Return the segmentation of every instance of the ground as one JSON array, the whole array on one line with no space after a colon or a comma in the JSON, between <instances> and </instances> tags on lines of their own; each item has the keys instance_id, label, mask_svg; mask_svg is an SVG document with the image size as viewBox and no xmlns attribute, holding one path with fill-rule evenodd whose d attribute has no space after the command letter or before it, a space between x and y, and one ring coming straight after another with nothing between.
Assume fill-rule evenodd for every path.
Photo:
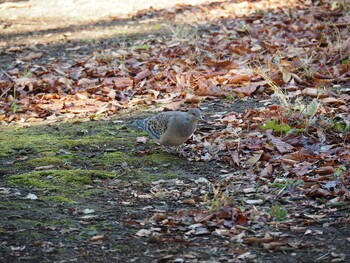
<instances>
[{"instance_id":1,"label":"ground","mask_svg":"<svg viewBox=\"0 0 350 263\"><path fill-rule=\"evenodd\" d=\"M335 202L333 208L321 198L309 200L302 195L290 197L299 186L296 181L287 187L281 182L274 190L276 199L271 201L271 193L252 172L255 168L234 167L224 162L196 160L196 141L193 137L183 146L184 154L171 153L151 140L145 140L146 133L123 126L136 118L145 117L152 113L126 110L105 118L88 121L84 119L65 120L57 123L48 121L32 124L0 125L0 262L277 262L346 262L350 257L350 210L348 202ZM45 65L51 61L70 62L90 56L97 50L118 45L125 40L124 32L133 32L130 37L137 39L147 38L149 33L168 34L154 22L142 26L136 16L131 19L124 13L125 20L117 20L110 8L123 8L114 6L116 1L105 1L100 11L102 15L92 12L88 1L65 1L73 6L78 5L89 14L85 20L76 16L76 8L61 7L66 13L65 19L58 20L57 12L38 18L40 8L35 9L40 1L15 2L23 5L9 12L8 8L0 9L2 31L0 64L3 71L22 66L15 58L24 57L34 50L47 54L36 61L36 65ZM211 99L201 105L208 122L199 124L195 136L202 136L219 127L214 124L217 112L242 112L247 109L261 107L263 103L253 100ZM272 220L270 209L276 200L287 209L288 220ZM216 195L224 185L230 188L232 196ZM134 1L138 9L148 8L139 4L143 1ZM33 5L32 13L25 8L29 4ZM249 218L248 224L238 223L245 218ZM28 33L20 30L33 29Z\"/></svg>"},{"instance_id":2,"label":"ground","mask_svg":"<svg viewBox=\"0 0 350 263\"><path fill-rule=\"evenodd\" d=\"M260 243L243 243L232 238L235 231L191 234L185 224L181 226L160 223L162 213L173 213L188 209L208 209L212 204L211 200L204 200L204 194L212 195L209 182L215 183L218 177L223 176L246 173L245 169L238 171L222 164L189 161L184 158L169 153L151 141L146 144L135 142L142 133L124 128L122 123L129 122L128 118L106 121L39 125L26 128L10 127L2 129L1 178L1 246L2 262L66 261L129 262L209 262L217 261L226 262L239 260L245 262L278 262L283 258L288 258L288 262L308 262L312 261L327 262L331 259L344 259L350 256L348 248L349 227L348 206L333 210L329 208L327 217L323 217L324 210L317 207L311 208L302 200L284 200L286 205L296 202L311 215L294 215L299 223L291 232L286 222L263 226L264 230L289 242L276 250L264 249ZM243 206L246 194L237 190L236 203ZM247 185L244 181L238 181L233 178L232 184ZM264 205L257 208L263 210L272 200L265 200ZM137 232L145 228L147 233ZM192 200L193 196L200 199Z\"/></svg>"}]
</instances>

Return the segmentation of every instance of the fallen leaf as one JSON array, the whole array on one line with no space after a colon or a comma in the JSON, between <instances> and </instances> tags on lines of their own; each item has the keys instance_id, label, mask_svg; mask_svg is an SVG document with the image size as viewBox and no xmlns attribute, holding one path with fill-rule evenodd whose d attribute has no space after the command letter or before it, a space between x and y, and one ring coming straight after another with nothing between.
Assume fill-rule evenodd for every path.
<instances>
[{"instance_id":1,"label":"fallen leaf","mask_svg":"<svg viewBox=\"0 0 350 263\"><path fill-rule=\"evenodd\" d=\"M26 56L18 58L23 61L28 61L37 59L42 57L43 55L43 53L41 52L36 53L32 52L33 53L30 53Z\"/></svg>"},{"instance_id":2,"label":"fallen leaf","mask_svg":"<svg viewBox=\"0 0 350 263\"><path fill-rule=\"evenodd\" d=\"M145 237L149 237L152 233L150 230L146 229L140 229L139 231L135 233L136 236Z\"/></svg>"},{"instance_id":3,"label":"fallen leaf","mask_svg":"<svg viewBox=\"0 0 350 263\"><path fill-rule=\"evenodd\" d=\"M144 136L140 136L136 138L136 142L138 143L142 143L143 144L147 143L148 139L148 137Z\"/></svg>"},{"instance_id":4,"label":"fallen leaf","mask_svg":"<svg viewBox=\"0 0 350 263\"><path fill-rule=\"evenodd\" d=\"M290 152L290 151L295 148L291 145L287 143L282 141L282 140L275 137L270 133L272 132L267 131L267 137L278 150L279 152L283 153Z\"/></svg>"},{"instance_id":5,"label":"fallen leaf","mask_svg":"<svg viewBox=\"0 0 350 263\"><path fill-rule=\"evenodd\" d=\"M105 239L107 238L103 235L96 235L98 236L94 236L90 238L90 241L97 242L95 241L100 241Z\"/></svg>"}]
</instances>

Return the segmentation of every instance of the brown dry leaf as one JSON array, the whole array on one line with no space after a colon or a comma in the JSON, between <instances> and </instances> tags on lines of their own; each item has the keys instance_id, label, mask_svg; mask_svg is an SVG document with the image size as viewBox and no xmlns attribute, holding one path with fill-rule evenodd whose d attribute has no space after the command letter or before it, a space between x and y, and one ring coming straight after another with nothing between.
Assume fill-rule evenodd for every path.
<instances>
[{"instance_id":1,"label":"brown dry leaf","mask_svg":"<svg viewBox=\"0 0 350 263\"><path fill-rule=\"evenodd\" d=\"M95 85L95 80L87 78L82 78L78 80L77 85L79 86L86 87L90 87Z\"/></svg>"},{"instance_id":2,"label":"brown dry leaf","mask_svg":"<svg viewBox=\"0 0 350 263\"><path fill-rule=\"evenodd\" d=\"M183 100L171 101L173 100L168 100L167 101L163 101L159 102L162 103L162 107L160 108L165 108L171 110L177 110L181 105L185 103L185 101ZM159 101L158 99L157 103Z\"/></svg>"},{"instance_id":3,"label":"brown dry leaf","mask_svg":"<svg viewBox=\"0 0 350 263\"><path fill-rule=\"evenodd\" d=\"M329 96L328 94L320 91L319 89L315 88L305 88L302 92L307 95L308 95L313 98L325 98Z\"/></svg>"},{"instance_id":4,"label":"brown dry leaf","mask_svg":"<svg viewBox=\"0 0 350 263\"><path fill-rule=\"evenodd\" d=\"M271 237L270 233L266 232L264 237L260 238L262 237L248 237L244 238L244 242L245 244L260 243L269 243L275 241L276 239L275 237Z\"/></svg>"},{"instance_id":5,"label":"brown dry leaf","mask_svg":"<svg viewBox=\"0 0 350 263\"><path fill-rule=\"evenodd\" d=\"M198 89L195 90L194 94L200 96L209 96L220 97L224 95L224 93L216 84L211 81L198 81Z\"/></svg>"},{"instance_id":6,"label":"brown dry leaf","mask_svg":"<svg viewBox=\"0 0 350 263\"><path fill-rule=\"evenodd\" d=\"M261 157L264 152L263 151L259 151L259 152L255 154L245 162L247 165L248 166L253 166L259 161Z\"/></svg>"},{"instance_id":7,"label":"brown dry leaf","mask_svg":"<svg viewBox=\"0 0 350 263\"><path fill-rule=\"evenodd\" d=\"M195 205L196 203L197 202L193 199L186 199L181 202L181 203L189 205Z\"/></svg>"},{"instance_id":8,"label":"brown dry leaf","mask_svg":"<svg viewBox=\"0 0 350 263\"><path fill-rule=\"evenodd\" d=\"M227 80L229 84L240 84L244 82L248 82L250 79L249 75L248 75L240 74L242 75L238 75L230 76L228 77Z\"/></svg>"},{"instance_id":9,"label":"brown dry leaf","mask_svg":"<svg viewBox=\"0 0 350 263\"><path fill-rule=\"evenodd\" d=\"M197 104L207 99L209 97L207 96L199 96L191 94L186 93L185 96L186 102L189 103Z\"/></svg>"},{"instance_id":10,"label":"brown dry leaf","mask_svg":"<svg viewBox=\"0 0 350 263\"><path fill-rule=\"evenodd\" d=\"M152 72L148 69L145 70L140 72L134 77L134 79L137 83L138 82L152 75Z\"/></svg>"},{"instance_id":11,"label":"brown dry leaf","mask_svg":"<svg viewBox=\"0 0 350 263\"><path fill-rule=\"evenodd\" d=\"M338 43L332 47L332 48L328 51L332 53L339 52L344 53L342 52L349 54L350 50L350 38L346 39L348 40L342 41L339 43Z\"/></svg>"},{"instance_id":12,"label":"brown dry leaf","mask_svg":"<svg viewBox=\"0 0 350 263\"><path fill-rule=\"evenodd\" d=\"M52 109L55 110L59 110L63 109L64 105L64 102L62 100L54 99L51 101L52 107Z\"/></svg>"},{"instance_id":13,"label":"brown dry leaf","mask_svg":"<svg viewBox=\"0 0 350 263\"><path fill-rule=\"evenodd\" d=\"M103 82L104 85L109 86L113 86L118 90L122 90L128 87L132 87L133 85L133 79L129 77L112 77L110 78L105 78Z\"/></svg>"},{"instance_id":14,"label":"brown dry leaf","mask_svg":"<svg viewBox=\"0 0 350 263\"><path fill-rule=\"evenodd\" d=\"M327 104L332 104L334 106L345 104L345 101L343 101L339 99L331 97L327 97L329 98L324 98L320 100L322 103Z\"/></svg>"},{"instance_id":15,"label":"brown dry leaf","mask_svg":"<svg viewBox=\"0 0 350 263\"><path fill-rule=\"evenodd\" d=\"M240 166L240 162L239 155L238 151L234 151L231 153L231 157L234 163L238 166Z\"/></svg>"},{"instance_id":16,"label":"brown dry leaf","mask_svg":"<svg viewBox=\"0 0 350 263\"><path fill-rule=\"evenodd\" d=\"M109 98L114 99L115 99L117 94L115 90L113 89L111 89L107 95Z\"/></svg>"},{"instance_id":17,"label":"brown dry leaf","mask_svg":"<svg viewBox=\"0 0 350 263\"><path fill-rule=\"evenodd\" d=\"M309 169L315 164L309 162L305 162L307 161L301 163L297 162L296 163L296 167L294 167L291 171L295 173L297 176L301 176L305 175L313 169Z\"/></svg>"},{"instance_id":18,"label":"brown dry leaf","mask_svg":"<svg viewBox=\"0 0 350 263\"><path fill-rule=\"evenodd\" d=\"M287 154L282 156L281 160L292 160L292 163L297 163L301 161L308 160L308 161L313 160L317 160L317 156L316 158L311 150L301 149L301 150L293 152L294 153Z\"/></svg>"},{"instance_id":19,"label":"brown dry leaf","mask_svg":"<svg viewBox=\"0 0 350 263\"><path fill-rule=\"evenodd\" d=\"M64 110L67 112L79 114L80 113L86 113L90 112L92 113L97 111L97 107L95 106L85 105L84 107L78 106L68 107Z\"/></svg>"},{"instance_id":20,"label":"brown dry leaf","mask_svg":"<svg viewBox=\"0 0 350 263\"><path fill-rule=\"evenodd\" d=\"M262 86L267 83L264 81L260 81L262 82L254 82L249 84L249 85L242 87L233 89L233 92L239 93L244 95L247 96L251 96L258 88L258 87Z\"/></svg>"},{"instance_id":21,"label":"brown dry leaf","mask_svg":"<svg viewBox=\"0 0 350 263\"><path fill-rule=\"evenodd\" d=\"M285 153L289 152L295 148L291 145L283 141L282 140L275 137L271 134L271 131L266 131L267 137L278 150L281 153Z\"/></svg>"},{"instance_id":22,"label":"brown dry leaf","mask_svg":"<svg viewBox=\"0 0 350 263\"><path fill-rule=\"evenodd\" d=\"M30 90L28 91L32 91L34 86L37 82L37 79L33 78L22 77L22 78L15 79L16 86L17 85L22 87L26 87Z\"/></svg>"},{"instance_id":23,"label":"brown dry leaf","mask_svg":"<svg viewBox=\"0 0 350 263\"><path fill-rule=\"evenodd\" d=\"M78 91L76 94L76 96L78 99L85 100L89 99L91 95L89 92L85 91Z\"/></svg>"},{"instance_id":24,"label":"brown dry leaf","mask_svg":"<svg viewBox=\"0 0 350 263\"><path fill-rule=\"evenodd\" d=\"M61 83L69 90L73 89L72 88L72 81L69 79L65 77L60 77L59 79L59 83Z\"/></svg>"},{"instance_id":25,"label":"brown dry leaf","mask_svg":"<svg viewBox=\"0 0 350 263\"><path fill-rule=\"evenodd\" d=\"M153 94L154 98L154 100L157 100L159 95L160 95L161 92L157 90L151 89L148 90L148 91Z\"/></svg>"},{"instance_id":26,"label":"brown dry leaf","mask_svg":"<svg viewBox=\"0 0 350 263\"><path fill-rule=\"evenodd\" d=\"M103 235L99 235L91 237L90 241L97 242L95 241L100 241L105 239L107 238Z\"/></svg>"},{"instance_id":27,"label":"brown dry leaf","mask_svg":"<svg viewBox=\"0 0 350 263\"><path fill-rule=\"evenodd\" d=\"M210 59L207 59L205 62L206 65L216 67L221 67L225 68L229 70L235 68L239 67L238 66L236 63L230 60L220 61L214 61Z\"/></svg>"},{"instance_id":28,"label":"brown dry leaf","mask_svg":"<svg viewBox=\"0 0 350 263\"><path fill-rule=\"evenodd\" d=\"M305 232L307 228L305 227L294 226L290 226L290 228L293 234L294 233L303 233Z\"/></svg>"},{"instance_id":29,"label":"brown dry leaf","mask_svg":"<svg viewBox=\"0 0 350 263\"><path fill-rule=\"evenodd\" d=\"M288 242L286 241L275 241L277 242L263 243L263 247L267 250L274 250L282 246L288 245Z\"/></svg>"},{"instance_id":30,"label":"brown dry leaf","mask_svg":"<svg viewBox=\"0 0 350 263\"><path fill-rule=\"evenodd\" d=\"M314 169L313 173L316 174L324 175L331 174L333 175L335 173L336 169L332 166L322 166L324 167L319 167L315 169Z\"/></svg>"},{"instance_id":31,"label":"brown dry leaf","mask_svg":"<svg viewBox=\"0 0 350 263\"><path fill-rule=\"evenodd\" d=\"M43 53L41 52L36 53L32 52L33 53L29 53L27 56L18 58L22 61L28 61L40 58L43 56Z\"/></svg>"},{"instance_id":32,"label":"brown dry leaf","mask_svg":"<svg viewBox=\"0 0 350 263\"><path fill-rule=\"evenodd\" d=\"M284 82L284 83L288 83L291 79L292 77L291 72L291 68L293 67L291 63L290 62L285 60L281 60L279 64L279 68L282 74L282 78Z\"/></svg>"},{"instance_id":33,"label":"brown dry leaf","mask_svg":"<svg viewBox=\"0 0 350 263\"><path fill-rule=\"evenodd\" d=\"M263 177L267 177L271 175L273 171L273 166L272 164L268 164L260 173L260 176Z\"/></svg>"}]
</instances>

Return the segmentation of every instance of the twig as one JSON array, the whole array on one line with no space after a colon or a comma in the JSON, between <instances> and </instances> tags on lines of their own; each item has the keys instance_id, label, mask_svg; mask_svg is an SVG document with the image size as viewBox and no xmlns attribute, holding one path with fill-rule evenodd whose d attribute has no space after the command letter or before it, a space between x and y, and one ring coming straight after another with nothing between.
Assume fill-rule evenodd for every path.
<instances>
[{"instance_id":1,"label":"twig","mask_svg":"<svg viewBox=\"0 0 350 263\"><path fill-rule=\"evenodd\" d=\"M5 71L1 68L0 69L13 83L15 83L14 79ZM0 98L1 98L12 88L11 86L9 87L1 94Z\"/></svg>"},{"instance_id":2,"label":"twig","mask_svg":"<svg viewBox=\"0 0 350 263\"><path fill-rule=\"evenodd\" d=\"M5 71L1 68L0 69L11 81L15 83L15 80Z\"/></svg>"}]
</instances>

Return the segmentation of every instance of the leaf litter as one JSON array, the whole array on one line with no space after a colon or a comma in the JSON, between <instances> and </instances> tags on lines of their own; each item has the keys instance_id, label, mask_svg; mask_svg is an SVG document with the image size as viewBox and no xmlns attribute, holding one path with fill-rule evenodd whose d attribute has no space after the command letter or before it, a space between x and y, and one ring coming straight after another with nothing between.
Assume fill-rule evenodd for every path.
<instances>
[{"instance_id":1,"label":"leaf litter","mask_svg":"<svg viewBox=\"0 0 350 263\"><path fill-rule=\"evenodd\" d=\"M149 193L134 194L131 203L123 201L124 206L132 205L134 199L151 201L160 196L178 205L175 210L158 211L142 222L127 219L123 224L140 229L134 235L156 242L198 242L197 237L221 236L225 244L235 243L244 245L259 244L267 251L291 251L309 246L292 234L323 235L312 227L319 224L330 227L342 223L349 224L349 217L333 218L335 214L348 207L350 196L350 134L349 87L350 77L349 12L345 12L346 4L336 7L328 1L318 3L291 1L287 4L278 1L242 2L223 2L201 6L179 6L172 10L139 12L132 20L146 20L150 12L156 16L183 22L195 14L200 20L191 19L187 25L175 24L170 26L171 34L132 42L126 42L112 48L99 49L75 61L54 60L43 65L35 62L46 56L45 52L32 52L16 58L16 67L0 71L0 120L3 125L38 122L59 122L71 119L108 119L124 111L161 105L161 109L174 109L188 105L207 108L207 123L201 124L195 135L184 147L183 157L191 161L214 162L223 168L213 178L187 182L155 181ZM248 246L237 247L237 259L255 259ZM319 259L342 261L345 254L333 252ZM246 107L242 112L234 105L250 101L258 102L260 107ZM91 233L91 242L104 241L105 236ZM147 137L137 137L135 143L147 144ZM215 113L215 107L225 111ZM5 52L18 52L10 48ZM14 251L23 249L15 246Z\"/></svg>"}]
</instances>

